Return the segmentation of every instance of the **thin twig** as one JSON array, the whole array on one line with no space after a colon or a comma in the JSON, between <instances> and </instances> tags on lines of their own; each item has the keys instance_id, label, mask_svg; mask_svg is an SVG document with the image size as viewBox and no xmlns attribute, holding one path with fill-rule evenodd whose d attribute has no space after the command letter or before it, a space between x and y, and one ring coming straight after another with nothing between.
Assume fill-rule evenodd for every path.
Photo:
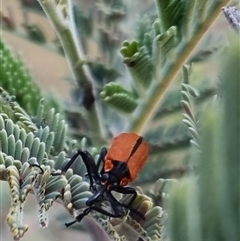
<instances>
[{"instance_id":1,"label":"thin twig","mask_svg":"<svg viewBox=\"0 0 240 241\"><path fill-rule=\"evenodd\" d=\"M85 57L82 49L81 48L80 40L78 39L74 24L71 7L72 3L68 0L67 2L56 4L55 0L38 0L54 28L60 40L71 69L75 79L78 85L81 92L82 102L81 104L85 107L86 113L86 118L88 122L89 127L94 137L94 140L98 142L102 142L104 137L102 126L100 122L100 118L97 111L95 98L94 87L93 89L94 80L90 71L88 67L85 63Z\"/></svg>"},{"instance_id":2,"label":"thin twig","mask_svg":"<svg viewBox=\"0 0 240 241\"><path fill-rule=\"evenodd\" d=\"M217 18L221 12L221 8L227 5L231 0L223 0L218 2L217 2L215 7L214 7L212 12L206 20L200 27L191 40L184 47L182 52L179 56L177 60L170 69L170 70L167 74L163 79L159 81L160 85L156 86L152 86L155 87L151 89L148 96L150 97L146 103L141 106L141 110L138 111L138 114L130 129L132 131L143 135L147 128L146 128L150 120L152 119L165 95L165 94L169 87L173 84L176 77L183 65L191 55L197 45L210 27Z\"/></svg>"}]
</instances>

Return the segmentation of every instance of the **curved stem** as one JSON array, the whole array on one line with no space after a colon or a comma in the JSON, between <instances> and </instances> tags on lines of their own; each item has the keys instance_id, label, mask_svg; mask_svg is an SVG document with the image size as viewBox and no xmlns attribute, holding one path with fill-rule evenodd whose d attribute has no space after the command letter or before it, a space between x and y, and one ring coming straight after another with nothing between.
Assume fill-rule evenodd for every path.
<instances>
[{"instance_id":1,"label":"curved stem","mask_svg":"<svg viewBox=\"0 0 240 241\"><path fill-rule=\"evenodd\" d=\"M196 46L213 23L221 12L221 7L227 5L231 0L223 0L218 2L217 2L213 9L212 13L210 13L208 18L205 21L199 28L197 32L193 35L192 39L187 43L185 45L183 49L175 63L171 66L170 70L163 79L158 82L162 84L155 86L153 86L148 95L150 97L145 104L142 105L138 113L138 117L133 122L130 128L133 132L140 134L144 134L147 129L147 125L153 117L157 110L165 94L168 89L173 83L177 75L181 69L183 65L191 55Z\"/></svg>"},{"instance_id":2,"label":"curved stem","mask_svg":"<svg viewBox=\"0 0 240 241\"><path fill-rule=\"evenodd\" d=\"M77 38L77 34L75 30L74 22L71 10L71 3L69 0L63 3L56 4L55 0L38 0L43 9L54 28L60 40L71 69L75 79L82 93L81 93L83 105L85 108L89 127L95 138L94 139L98 141L102 142L103 138L103 131L100 124L100 119L97 111L94 92L93 87L94 80L88 67L89 66L84 65L85 63L83 51L81 48L80 40Z\"/></svg>"}]
</instances>

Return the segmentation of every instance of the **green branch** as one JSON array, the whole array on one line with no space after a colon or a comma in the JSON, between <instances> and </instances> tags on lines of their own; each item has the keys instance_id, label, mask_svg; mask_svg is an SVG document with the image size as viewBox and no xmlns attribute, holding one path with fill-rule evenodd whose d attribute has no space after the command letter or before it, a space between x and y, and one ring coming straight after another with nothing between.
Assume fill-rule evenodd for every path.
<instances>
[{"instance_id":1,"label":"green branch","mask_svg":"<svg viewBox=\"0 0 240 241\"><path fill-rule=\"evenodd\" d=\"M81 48L80 41L77 37L74 24L71 7L71 2L69 1L64 2L57 5L54 0L38 0L43 9L54 28L60 40L66 56L75 79L78 85L81 92L82 99L82 103L86 110L86 118L88 121L89 127L92 132L94 136L97 140L101 142L103 138L103 130L101 129L100 120L99 116L97 112L94 94L93 87L94 80L88 67L89 66L84 65L85 63L83 50Z\"/></svg>"},{"instance_id":2,"label":"green branch","mask_svg":"<svg viewBox=\"0 0 240 241\"><path fill-rule=\"evenodd\" d=\"M162 84L156 86L155 84L150 91L148 96L150 97L145 104L143 104L138 112L137 118L133 122L131 128L130 126L131 131L141 134L143 134L146 130L147 125L151 119L152 119L165 95L165 94L168 89L174 82L175 78L181 69L183 65L191 55L197 45L213 23L217 18L221 12L221 7L225 6L231 1L227 0L223 0L217 3L213 8L212 12L207 19L203 23L190 41L186 43L183 49L175 63L171 66L170 70L163 79L157 82ZM141 116L141 118L138 117Z\"/></svg>"}]
</instances>

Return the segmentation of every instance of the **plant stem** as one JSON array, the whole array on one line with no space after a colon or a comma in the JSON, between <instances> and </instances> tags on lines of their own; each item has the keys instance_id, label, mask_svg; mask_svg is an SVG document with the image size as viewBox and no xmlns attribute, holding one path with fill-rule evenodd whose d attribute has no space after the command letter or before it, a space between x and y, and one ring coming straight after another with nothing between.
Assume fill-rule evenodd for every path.
<instances>
[{"instance_id":1,"label":"plant stem","mask_svg":"<svg viewBox=\"0 0 240 241\"><path fill-rule=\"evenodd\" d=\"M200 26L198 30L193 36L191 40L186 44L175 63L171 66L170 70L162 80L159 80L159 85L153 87L150 91L148 95L150 97L145 104L143 104L138 112L137 118L133 122L130 130L136 133L143 134L146 132L148 123L153 117L157 110L162 100L165 95L165 93L168 89L174 82L175 78L181 69L183 65L191 55L195 48L202 38L221 12L221 7L226 6L231 0L223 0L218 2L217 2L209 16L204 23Z\"/></svg>"},{"instance_id":2,"label":"plant stem","mask_svg":"<svg viewBox=\"0 0 240 241\"><path fill-rule=\"evenodd\" d=\"M61 7L61 2L57 6L54 0L38 0L43 9L54 28L60 40L71 69L75 79L78 85L81 92L82 101L84 106L86 110L86 118L88 122L89 127L94 136L93 140L96 140L101 143L103 139L103 131L101 128L99 114L98 116L95 100L94 94L93 87L94 80L89 69L85 64L83 51L81 48L80 41L77 37L77 34L75 30L74 22L71 10L71 1L64 2Z\"/></svg>"}]
</instances>

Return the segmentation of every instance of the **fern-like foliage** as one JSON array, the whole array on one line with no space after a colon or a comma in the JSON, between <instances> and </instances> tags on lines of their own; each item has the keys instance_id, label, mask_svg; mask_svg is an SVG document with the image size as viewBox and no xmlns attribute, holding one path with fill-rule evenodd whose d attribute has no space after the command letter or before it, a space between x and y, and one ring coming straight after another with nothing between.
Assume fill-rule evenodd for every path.
<instances>
[{"instance_id":1,"label":"fern-like foliage","mask_svg":"<svg viewBox=\"0 0 240 241\"><path fill-rule=\"evenodd\" d=\"M177 85L173 87L174 80L178 80L177 75L180 71L183 64L189 59L190 63L194 61L203 61L210 57L219 47L205 49L207 46L202 46L198 52L191 56L193 48L198 43L214 17L220 12L220 8L225 1L182 1L175 0L166 2L156 1L156 11L155 15L144 17L138 22L137 35L137 39L132 41L124 41L120 50L125 64L131 76L132 85L140 99L131 115L131 121L129 126L129 130L143 134L150 141L152 153L151 163L147 164L146 173L140 174L139 179L143 182L147 180L152 181L156 178L160 178L164 172L171 173L169 169L176 170L185 170L183 160L187 157L186 153L179 156L180 159L178 165L171 157L167 156L169 166L158 165L153 161L157 159L159 163L165 163L166 158L165 151L172 151L185 150L189 143L193 143L199 150L199 134L197 130L197 120L193 113L192 117L188 118L191 113L189 111L194 112L191 97L193 87L189 85ZM209 83L208 77L198 77L199 80L194 81L193 85L199 90L199 95L194 102L196 105L200 105L208 98L216 92L217 86ZM118 96L118 106L115 105L115 100L111 98L114 92L114 88L109 94L104 93L104 100L107 99L109 104L117 108L123 112L122 106L126 106L126 98ZM183 105L185 112L184 122L187 123L190 133L186 129L183 125L172 121L165 121L164 118L173 119L181 110ZM149 172L154 169L156 172L156 176ZM128 106L132 104L129 99ZM121 102L125 104L120 105Z\"/></svg>"},{"instance_id":2,"label":"fern-like foliage","mask_svg":"<svg viewBox=\"0 0 240 241\"><path fill-rule=\"evenodd\" d=\"M154 134L160 136L161 118L181 110L179 91L176 87L169 91L173 94L164 95L172 86L173 82L185 61L190 57L191 49L201 38L199 34L206 29L211 20L211 16L220 11L219 8L225 1L169 1L165 3L156 0L156 13L150 16L146 14L138 21L137 34L137 39L132 41L124 41L120 50L123 57L123 61L132 77L130 81L136 92L142 101L138 101L131 115L132 119L129 129L134 132L145 133L149 140L155 140ZM126 98L122 96L117 99L117 107L116 104L116 99L112 98L114 91L113 87L110 93L105 91L102 95L104 101L108 99L107 103L124 112L123 107L126 108L126 113L130 113L126 106L132 106L132 102L130 99L126 103ZM199 97L196 101L202 102L206 98L214 93L216 86L202 85L200 83ZM198 55L198 61L202 61L215 52L217 48L210 51L205 51L203 46L197 55L195 53L195 59ZM169 105L166 101L169 100Z\"/></svg>"},{"instance_id":3,"label":"fern-like foliage","mask_svg":"<svg viewBox=\"0 0 240 241\"><path fill-rule=\"evenodd\" d=\"M240 129L239 120L239 108L240 74L238 65L239 61L239 46L238 37L234 36L234 40L231 39L231 47L225 51L225 58L221 67L223 74L222 76L224 89L223 99L216 101L209 106L205 113L201 128L203 134L201 142L201 153L194 153L191 160L198 160L198 169L200 174L197 179L193 174L186 178L172 188L168 205L168 209L169 217L168 224L170 235L172 241L181 240L230 240L238 240L239 234L239 183L239 134ZM229 68L230 64L231 70Z\"/></svg>"},{"instance_id":4,"label":"fern-like foliage","mask_svg":"<svg viewBox=\"0 0 240 241\"><path fill-rule=\"evenodd\" d=\"M30 114L34 114L39 102L43 95L43 94L40 88L33 79L30 72L25 65L21 59L19 55L14 55L10 48L7 45L1 37L0 42L0 61L1 65L0 80L0 86L6 90L12 95L15 96L17 102ZM60 107L58 101L52 97L46 97L46 101L49 106L53 106L56 109L60 111Z\"/></svg>"},{"instance_id":5,"label":"fern-like foliage","mask_svg":"<svg viewBox=\"0 0 240 241\"><path fill-rule=\"evenodd\" d=\"M15 240L21 239L29 227L23 222L24 204L28 194L33 192L37 201L41 228L48 226L47 212L55 200L61 203L74 218L86 207L86 200L92 196L85 168L79 156L72 168L62 175L56 176L50 175L64 166L78 149L87 150L95 157L97 152L113 133L131 131L143 135L150 145L150 156L148 162L134 184L156 183L147 195L143 194L142 190L138 188L138 195L131 206L145 216L145 220L141 220L130 212L120 219L110 219L93 211L89 214L105 232L109 240L129 240L158 241L163 239L180 240L212 240L216 236L218 240L224 240L223 236L235 241L238 225L231 202L238 203L237 189L231 190L235 183L239 183L236 177L237 164L236 157L239 144L235 134L239 132L237 115L239 110L236 106L239 101L236 93L239 93L238 81L231 82L226 93L225 107L215 115L211 113L198 119L198 108L206 98L216 93L216 85L209 85L209 78L200 74L189 84L189 69L184 64L198 63L210 58L220 47L216 45L212 48L202 45L197 52L193 51L228 1L224 0L173 0L169 1L155 0L155 12L147 13L138 21L136 39L123 41L120 51L124 65L130 76L120 67L119 56L115 57L123 35L118 24L126 17L126 7L123 1L101 1L96 4L98 15L91 8L87 14L70 1L38 0L41 6L54 27L61 42L61 47L68 61L78 88L76 89L78 101L71 109L81 115L81 120L84 124L78 140L72 140L68 132L67 122L59 110L59 105L48 100L34 82L29 72L18 56L13 55L4 42L0 39L0 58L2 65L0 76L0 180L8 182L12 199L7 221ZM103 57L96 61L87 60L83 53L89 51L87 39L97 39ZM40 39L42 45L46 45L45 36L41 36L41 29L30 23L24 26L30 40ZM238 19L238 14L230 8L224 8L224 12L234 20ZM234 77L227 70L224 79L236 79L239 74L234 66ZM110 209L109 201L103 198L102 203L95 204L102 208ZM202 153L194 152L191 156L187 151L192 143ZM124 203L129 203L130 195L123 195L118 198ZM204 137L200 139L199 122L202 118L205 124L201 128ZM196 178L195 173L189 168L188 163L193 164L200 176ZM240 60L231 52L235 60L228 59L232 66ZM187 174L185 179L178 182L172 179ZM184 73L182 81L177 77L182 67ZM119 114L110 116L113 112L108 106L113 107ZM173 87L174 79L184 82ZM223 227L220 234L217 234L217 226ZM215 219L212 214L208 209L218 214ZM95 21L101 25L94 29ZM229 120L232 128L226 129ZM180 116L183 109L183 124ZM227 166L228 157L232 164ZM78 121L75 127L83 124ZM215 203L224 211L217 209ZM223 140L229 140L225 146ZM94 17L99 16L99 23ZM76 40L79 34L81 41ZM231 226L231 234L227 229ZM234 103L233 108L228 107Z\"/></svg>"},{"instance_id":6,"label":"fern-like foliage","mask_svg":"<svg viewBox=\"0 0 240 241\"><path fill-rule=\"evenodd\" d=\"M182 83L182 89L181 93L182 97L181 103L183 108L185 112L183 115L184 119L183 118L183 122L187 125L192 137L190 141L191 144L195 146L199 151L200 149L200 138L198 129L197 124L198 126L195 114L193 111L193 107L192 106L193 104L190 98L191 98L191 96L196 98L199 95L197 91L187 83L190 81L188 80L189 76L189 71L187 66L184 66L183 70L184 74L184 82L186 83Z\"/></svg>"},{"instance_id":7,"label":"fern-like foliage","mask_svg":"<svg viewBox=\"0 0 240 241\"><path fill-rule=\"evenodd\" d=\"M110 83L104 86L104 89L101 93L101 97L105 102L109 103L119 110L121 110L127 113L131 113L136 108L137 104L137 100L134 96L133 93L131 93L123 88L122 86L114 83Z\"/></svg>"},{"instance_id":8,"label":"fern-like foliage","mask_svg":"<svg viewBox=\"0 0 240 241\"><path fill-rule=\"evenodd\" d=\"M60 195L60 189L64 187L67 183L66 179L62 176L58 178L51 177L51 170L54 166L54 161L48 158L46 144L50 144L42 141L40 136L36 136L37 128L32 122L29 126L30 119L28 116L24 116L25 118L20 118L18 124L14 124L5 113L1 113L0 119L1 125L0 135L1 143L1 176L1 180L8 181L11 193L12 201L8 216L7 217L7 222L16 240L20 239L28 229L27 225L23 223L23 218L24 204L28 194L34 191L39 207L39 222L42 227L48 226L48 220L46 212L52 205L57 196ZM13 110L16 114L20 114L16 109ZM33 168L35 165L43 167ZM35 131L30 127L34 126ZM27 118L29 121L26 123ZM23 113L20 115L23 117ZM20 123L24 123L21 126Z\"/></svg>"},{"instance_id":9,"label":"fern-like foliage","mask_svg":"<svg viewBox=\"0 0 240 241\"><path fill-rule=\"evenodd\" d=\"M14 239L19 240L28 229L28 225L23 223L23 214L25 201L29 193L34 193L38 204L39 220L41 227L48 227L48 217L47 212L55 200L66 207L70 214L77 216L86 206L87 199L93 195L89 188L89 183L83 180L82 176L86 171L82 164L79 169L69 169L65 175L53 176L50 174L63 167L69 159L77 146L75 141L67 141L65 120L61 119L60 114L53 109L49 111L45 121L42 119L44 110L44 104L43 100L40 101L36 116L32 117L28 116L12 99L7 92L2 90L1 95L5 101L1 103L0 128L1 149L0 156L0 178L9 183L12 201L8 216L7 217L7 222L13 234ZM116 220L111 223L97 213L91 212L92 217L98 222L107 233L112 240L123 240L123 234L119 235L114 226L124 225L130 230L134 229L143 240L154 240L154 237L160 237L162 223L161 219L163 212L160 207L153 207L151 200L145 195L140 193L133 204L133 208L140 211L145 216L145 220L138 220L140 217L128 216L124 217L120 222ZM7 105L11 111L11 113L19 119L15 124L4 111ZM107 208L109 207L108 199L98 205ZM128 204L130 196L125 196L120 202ZM80 157L77 161L81 161Z\"/></svg>"},{"instance_id":10,"label":"fern-like foliage","mask_svg":"<svg viewBox=\"0 0 240 241\"><path fill-rule=\"evenodd\" d=\"M136 41L134 41L130 43L129 42L125 42L124 41L123 46L120 50L124 58L124 62L128 67L133 77L134 82L136 86L140 93L144 93L142 92L147 89L150 85L152 80L152 76L153 66L150 60L150 56L147 53L144 48L140 48L140 47Z\"/></svg>"}]
</instances>

